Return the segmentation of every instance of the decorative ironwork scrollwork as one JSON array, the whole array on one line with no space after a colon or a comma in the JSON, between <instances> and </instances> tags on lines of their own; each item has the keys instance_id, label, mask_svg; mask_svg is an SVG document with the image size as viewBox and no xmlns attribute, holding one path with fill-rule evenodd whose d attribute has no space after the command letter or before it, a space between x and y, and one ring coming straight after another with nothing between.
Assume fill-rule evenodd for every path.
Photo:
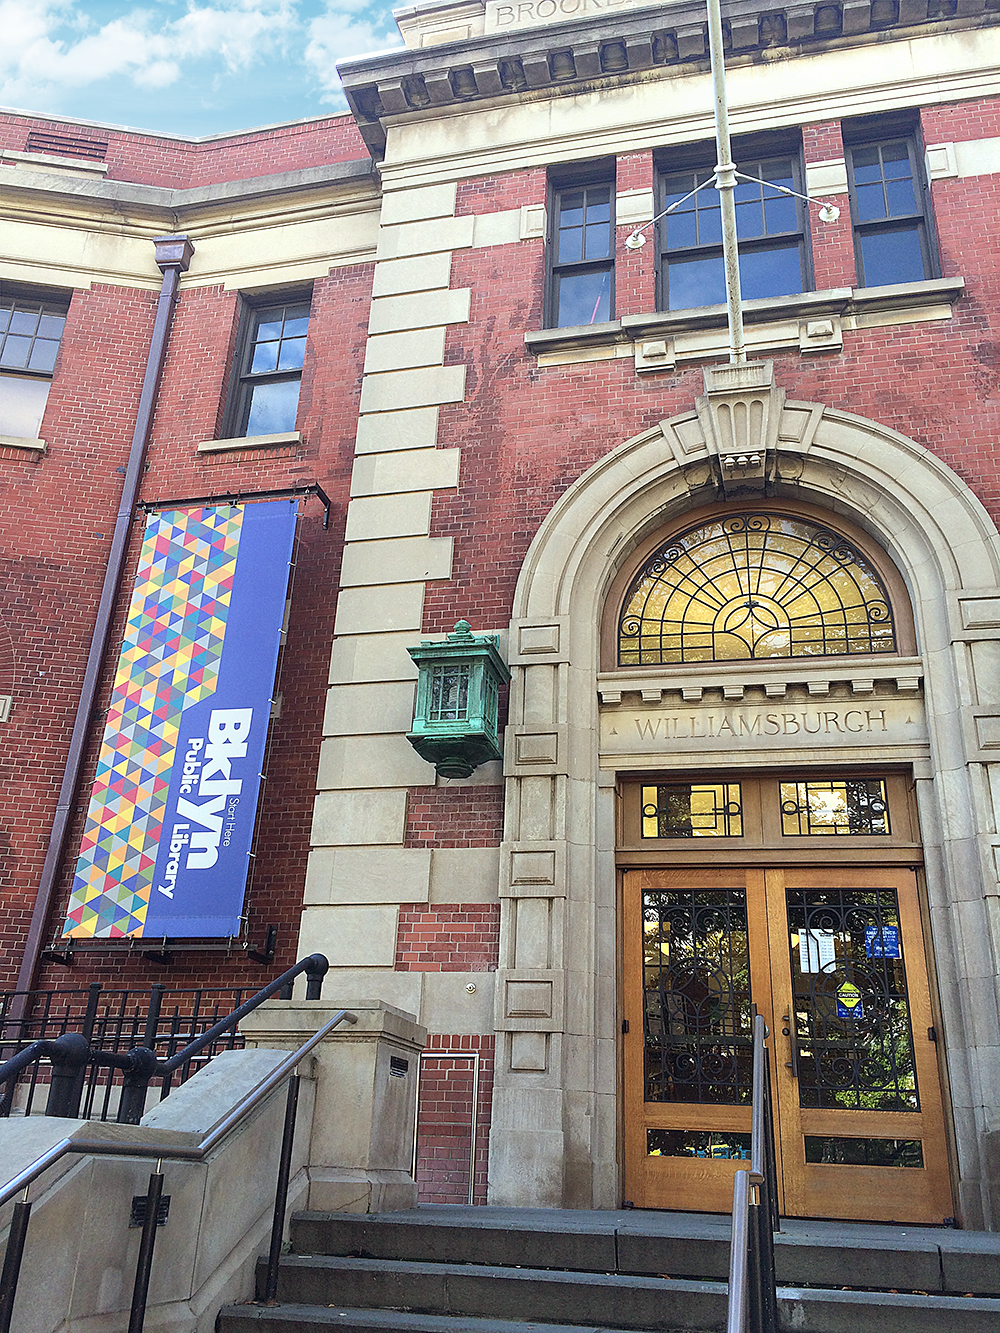
<instances>
[{"instance_id":1,"label":"decorative ironwork scrollwork","mask_svg":"<svg viewBox=\"0 0 1000 1333\"><path fill-rule=\"evenodd\" d=\"M752 1053L746 901L745 890L700 890L648 891L643 894L645 1066L645 1097L646 1101L744 1104L749 1100Z\"/></svg>"},{"instance_id":2,"label":"decorative ironwork scrollwork","mask_svg":"<svg viewBox=\"0 0 1000 1333\"><path fill-rule=\"evenodd\" d=\"M692 527L652 554L632 580L619 617L619 665L634 666L707 661L894 652L897 648L888 591L868 560L843 536L810 521L781 515L751 514L728 517Z\"/></svg>"},{"instance_id":3,"label":"decorative ironwork scrollwork","mask_svg":"<svg viewBox=\"0 0 1000 1333\"><path fill-rule=\"evenodd\" d=\"M788 919L793 982L799 1094L801 1106L894 1111L919 1110L910 1015L896 894L892 889L787 890Z\"/></svg>"}]
</instances>

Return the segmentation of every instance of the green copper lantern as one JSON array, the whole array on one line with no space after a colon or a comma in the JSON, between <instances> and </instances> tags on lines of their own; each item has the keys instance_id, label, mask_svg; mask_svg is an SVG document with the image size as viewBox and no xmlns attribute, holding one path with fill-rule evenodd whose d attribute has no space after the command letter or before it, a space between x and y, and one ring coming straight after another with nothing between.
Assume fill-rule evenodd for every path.
<instances>
[{"instance_id":1,"label":"green copper lantern","mask_svg":"<svg viewBox=\"0 0 1000 1333\"><path fill-rule=\"evenodd\" d=\"M449 778L467 778L478 765L501 757L498 720L500 687L511 677L499 653L496 635L474 635L468 622L461 619L444 641L422 641L419 646L407 650L419 668L413 729L406 737L421 757L434 765L439 776Z\"/></svg>"}]
</instances>

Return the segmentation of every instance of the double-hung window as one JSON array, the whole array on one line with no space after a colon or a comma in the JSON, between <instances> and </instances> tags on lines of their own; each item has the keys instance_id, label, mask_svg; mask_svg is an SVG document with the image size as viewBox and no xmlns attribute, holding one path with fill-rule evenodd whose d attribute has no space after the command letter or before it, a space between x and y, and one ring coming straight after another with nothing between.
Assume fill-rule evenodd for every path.
<instances>
[{"instance_id":1,"label":"double-hung window","mask_svg":"<svg viewBox=\"0 0 1000 1333\"><path fill-rule=\"evenodd\" d=\"M851 209L859 286L870 287L925 280L934 276L933 250L928 231L926 195L915 143L911 134L847 144Z\"/></svg>"},{"instance_id":2,"label":"double-hung window","mask_svg":"<svg viewBox=\"0 0 1000 1333\"><path fill-rule=\"evenodd\" d=\"M237 374L230 432L233 438L287 433L295 430L310 311L309 298L299 297L247 308L238 349Z\"/></svg>"},{"instance_id":3,"label":"double-hung window","mask_svg":"<svg viewBox=\"0 0 1000 1333\"><path fill-rule=\"evenodd\" d=\"M615 188L613 178L608 176L553 186L550 199L548 327L563 327L601 323L614 319L614 214Z\"/></svg>"},{"instance_id":4,"label":"double-hung window","mask_svg":"<svg viewBox=\"0 0 1000 1333\"><path fill-rule=\"evenodd\" d=\"M8 296L0 300L0 434L20 439L33 440L38 438L67 313L67 305L50 300Z\"/></svg>"},{"instance_id":5,"label":"double-hung window","mask_svg":"<svg viewBox=\"0 0 1000 1333\"><path fill-rule=\"evenodd\" d=\"M807 221L802 201L772 188L777 184L804 194L799 154L741 154L735 150L737 170L752 180L737 180L735 199L742 295L744 299L779 297L809 290L811 279L807 241ZM667 162L660 180L658 212L676 204L680 205L659 222L660 254L660 309L675 310L720 304L726 301L720 197L712 184L714 164L671 171Z\"/></svg>"}]
</instances>

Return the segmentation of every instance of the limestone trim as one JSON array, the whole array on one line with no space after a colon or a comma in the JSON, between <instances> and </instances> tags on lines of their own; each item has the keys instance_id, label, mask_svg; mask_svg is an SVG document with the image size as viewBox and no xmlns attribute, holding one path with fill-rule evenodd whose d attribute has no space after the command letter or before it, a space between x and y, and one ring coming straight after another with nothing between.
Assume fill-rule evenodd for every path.
<instances>
[{"instance_id":1,"label":"limestone trim","mask_svg":"<svg viewBox=\"0 0 1000 1333\"><path fill-rule=\"evenodd\" d=\"M957 276L872 288L845 288L808 292L787 297L751 300L744 303L746 341L749 355L796 346L804 354L842 351L844 332L947 319L953 316L955 303L965 294L965 280ZM637 372L673 371L677 363L724 355L729 345L726 306L717 305L692 309L629 315L598 325L531 330L525 334L526 348L537 356L540 368L591 360L634 355Z\"/></svg>"},{"instance_id":2,"label":"limestone trim","mask_svg":"<svg viewBox=\"0 0 1000 1333\"><path fill-rule=\"evenodd\" d=\"M444 364L448 327L469 321L471 291L450 286L453 250L475 244L479 217L455 217L456 189L449 184L387 192L384 200L365 363L324 727L300 947L319 948L333 960L339 984L355 976L369 993L401 1000L448 1032L456 1031L455 983L421 972L395 972L396 923L400 906L421 902L457 903L472 875L459 873L460 858L405 844L409 789L436 785L434 768L419 757L405 738L412 724L415 667L406 650L421 639L425 582L451 577L453 538L430 536L433 496L458 485L462 451L438 446L439 405L463 401L466 366ZM459 1030L490 1034L491 983L486 977L458 993L465 1012ZM518 212L488 214L481 242L495 244L517 239ZM464 860L486 875L476 900L495 901L496 848Z\"/></svg>"},{"instance_id":3,"label":"limestone trim","mask_svg":"<svg viewBox=\"0 0 1000 1333\"><path fill-rule=\"evenodd\" d=\"M492 1201L549 1206L617 1206L616 1121L615 768L629 768L628 756L601 772L600 727L628 693L620 672L599 676L599 627L605 598L616 576L650 535L715 499L718 483L698 413L690 411L646 431L604 457L566 491L545 518L528 552L515 594L511 644L531 630L550 651L512 659L510 722L517 737L560 735L559 751L549 772L515 770L507 778L498 1006L509 978L538 965L566 978L564 1027L531 1033L531 1058L507 1040L499 1052L491 1160ZM1000 723L989 673L1000 639L1000 536L986 511L962 480L929 450L887 427L836 408L785 400L778 425L774 495L784 502L804 503L842 516L868 533L896 564L912 602L920 658L894 659L892 676L876 681L874 664L810 663L809 672L766 671L759 685L792 686L807 708L826 707L824 689L843 694L842 707L880 708L887 689L904 721L922 676L927 732L919 747L889 748L884 757L913 763L923 835L930 934L939 985L943 1045L950 1083L962 1220L965 1226L1000 1225L1000 1182L991 1178L985 1142L1000 1089L1000 1018L995 977L1000 946L996 820L1000 801ZM711 664L699 682L656 667L645 683L651 695L677 690L688 708L717 686L720 707L741 707L724 693L728 673ZM553 849L561 850L567 896L553 899L551 883L531 884L531 876L554 873ZM689 767L712 763L689 750ZM515 864L530 871L513 885ZM657 715L654 698L638 703ZM830 750L813 756L829 765Z\"/></svg>"},{"instance_id":4,"label":"limestone trim","mask_svg":"<svg viewBox=\"0 0 1000 1333\"><path fill-rule=\"evenodd\" d=\"M0 151L0 160L3 164L29 170L66 172L96 179L104 177L109 170L108 163L78 158L63 157L50 154L19 152L5 149Z\"/></svg>"},{"instance_id":5,"label":"limestone trim","mask_svg":"<svg viewBox=\"0 0 1000 1333\"><path fill-rule=\"evenodd\" d=\"M560 89L557 114L542 114L539 103L553 98L548 88L495 99L489 106L466 101L385 118L387 141L381 175L385 188L411 187L685 144L713 137L710 80L700 65L678 69L650 69L634 80L607 84L596 98L592 89ZM782 78L775 81L772 62L727 61L731 131L736 134L791 127L822 121L993 96L1000 94L1000 74L995 65L995 38L988 29L958 33L937 30L901 32L897 43L809 49L782 65Z\"/></svg>"},{"instance_id":6,"label":"limestone trim","mask_svg":"<svg viewBox=\"0 0 1000 1333\"><path fill-rule=\"evenodd\" d=\"M207 453L272 448L302 444L302 433L296 430L272 434L209 440L199 442L197 446L198 453Z\"/></svg>"},{"instance_id":7,"label":"limestone trim","mask_svg":"<svg viewBox=\"0 0 1000 1333\"><path fill-rule=\"evenodd\" d=\"M576 84L595 90L613 81L634 80L656 70L676 77L677 70L706 59L704 11L689 0L679 0L667 9L627 10L525 30L476 35L468 25L445 46L353 58L338 65L348 101L365 139L377 153L385 146L387 125L397 118L419 116L430 106L436 114L477 102L491 102L521 93L549 95L553 86L562 91ZM867 2L844 13L841 31L824 30L821 5L814 0L809 5L774 10L763 0L746 0L727 9L733 62L752 60L754 55L779 43L800 56L821 49L848 49L877 40L885 51L885 24ZM947 26L990 23L984 0L972 0L960 19L943 20L929 16L926 7L904 8L890 26L902 35L939 31Z\"/></svg>"},{"instance_id":8,"label":"limestone trim","mask_svg":"<svg viewBox=\"0 0 1000 1333\"><path fill-rule=\"evenodd\" d=\"M164 230L175 231L182 225L197 240L197 258L183 280L187 288L223 283L229 289L253 290L325 276L334 268L374 260L378 221L376 184L371 172L343 184L272 195L261 193L209 202L193 210L173 207L174 191L42 174L0 166L5 238L3 272L5 278L87 289L96 281L158 290L161 279L151 259L150 240ZM128 190L148 191L155 197L147 201L129 199Z\"/></svg>"},{"instance_id":9,"label":"limestone trim","mask_svg":"<svg viewBox=\"0 0 1000 1333\"><path fill-rule=\"evenodd\" d=\"M191 188L162 187L117 180L86 181L86 174L101 176L109 170L107 164L78 159L57 159L49 156L2 151L0 155L3 164L13 161L24 164L9 169L20 173L15 177L3 172L0 181L12 187L29 188L35 191L115 204L141 205L168 210L179 210L225 203L229 205L257 200L271 208L276 196L346 185L367 185L370 192L378 183L377 167L370 160L362 159ZM49 179L45 168L56 168L61 171L83 173L84 179L70 182L62 176ZM31 177L25 175L30 166L36 168Z\"/></svg>"},{"instance_id":10,"label":"limestone trim","mask_svg":"<svg viewBox=\"0 0 1000 1333\"><path fill-rule=\"evenodd\" d=\"M932 182L939 179L960 178L979 175L1000 173L1000 136L929 145L925 150L924 160L927 179Z\"/></svg>"}]
</instances>

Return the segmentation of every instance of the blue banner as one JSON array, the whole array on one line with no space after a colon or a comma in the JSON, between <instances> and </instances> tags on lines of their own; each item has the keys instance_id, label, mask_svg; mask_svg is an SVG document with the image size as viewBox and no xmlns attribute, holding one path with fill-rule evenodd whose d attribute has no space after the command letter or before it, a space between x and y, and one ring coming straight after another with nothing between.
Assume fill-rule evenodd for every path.
<instances>
[{"instance_id":1,"label":"blue banner","mask_svg":"<svg viewBox=\"0 0 1000 1333\"><path fill-rule=\"evenodd\" d=\"M284 613L298 506L295 500L152 514L148 523L65 930L71 937L225 937L239 934Z\"/></svg>"}]
</instances>

